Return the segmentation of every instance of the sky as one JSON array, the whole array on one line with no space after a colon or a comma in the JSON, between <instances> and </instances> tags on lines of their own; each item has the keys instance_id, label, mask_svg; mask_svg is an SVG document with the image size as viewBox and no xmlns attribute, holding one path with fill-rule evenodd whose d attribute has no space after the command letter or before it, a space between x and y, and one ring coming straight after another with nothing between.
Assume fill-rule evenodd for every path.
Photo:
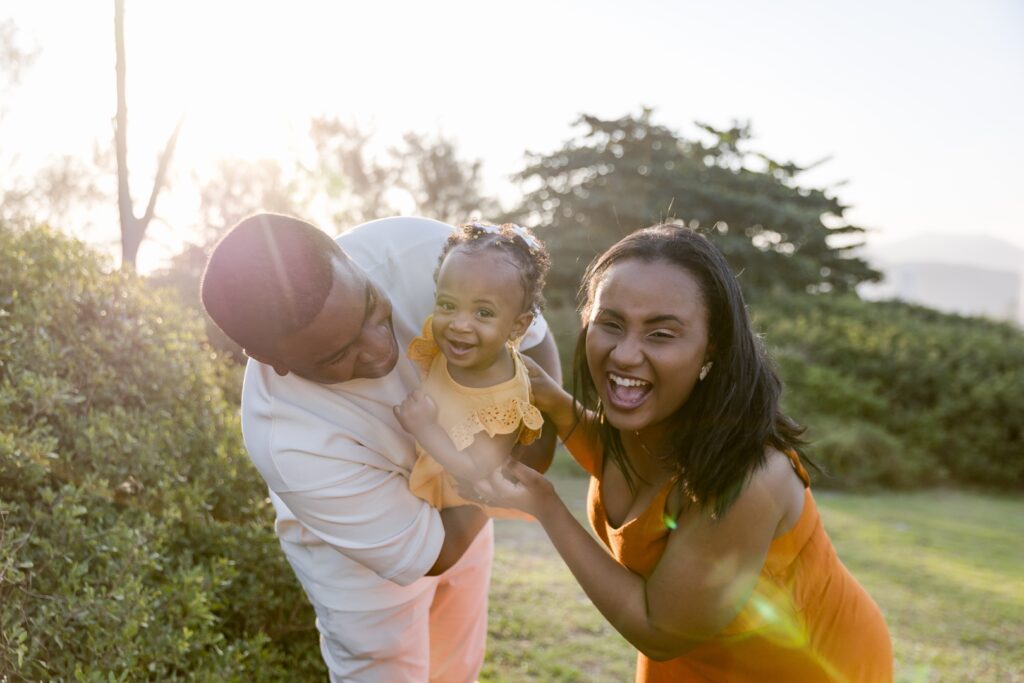
<instances>
[{"instance_id":1,"label":"sky","mask_svg":"<svg viewBox=\"0 0 1024 683\"><path fill-rule=\"evenodd\" d=\"M441 132L457 141L461 157L483 160L487 192L510 202L516 191L508 176L523 166L524 152L552 152L575 134L572 124L582 112L612 118L654 107L654 121L692 135L695 120L726 127L734 120L751 121L755 138L750 148L803 165L830 158L803 178L806 184L832 187L875 246L925 233L992 236L1024 248L1024 86L1024 4L1016 0L980 0L975 2L751 0L697 1L521 0L511 4L459 1L358 3L184 0L173 2L126 0L130 164L133 192L141 214L160 148L180 115L186 116L173 167L173 186L160 200L157 222L140 253L140 271L153 268L195 234L197 203L195 180L218 159L295 158L304 147L311 115L336 116L371 128L382 145L408 131ZM0 19L13 18L25 43L39 47L38 59L17 89L5 96L6 115L0 122L2 150L24 174L62 154L89 156L95 143L111 144L115 103L113 2L3 0ZM81 237L102 246L117 242L116 216ZM335 233L345 226L321 226Z\"/></svg>"}]
</instances>

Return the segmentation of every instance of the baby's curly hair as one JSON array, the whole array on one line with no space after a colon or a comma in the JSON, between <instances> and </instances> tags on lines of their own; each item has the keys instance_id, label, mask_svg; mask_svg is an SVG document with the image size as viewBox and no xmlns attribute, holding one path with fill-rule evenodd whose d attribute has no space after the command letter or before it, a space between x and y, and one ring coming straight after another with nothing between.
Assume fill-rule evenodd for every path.
<instances>
[{"instance_id":1,"label":"baby's curly hair","mask_svg":"<svg viewBox=\"0 0 1024 683\"><path fill-rule=\"evenodd\" d=\"M475 222L463 225L450 235L442 250L434 274L435 283L446 256L456 248L461 248L471 253L488 249L499 250L513 261L517 268L524 293L524 310L540 313L544 305L543 289L550 264L550 255L542 243L529 229L510 223L497 225Z\"/></svg>"}]
</instances>

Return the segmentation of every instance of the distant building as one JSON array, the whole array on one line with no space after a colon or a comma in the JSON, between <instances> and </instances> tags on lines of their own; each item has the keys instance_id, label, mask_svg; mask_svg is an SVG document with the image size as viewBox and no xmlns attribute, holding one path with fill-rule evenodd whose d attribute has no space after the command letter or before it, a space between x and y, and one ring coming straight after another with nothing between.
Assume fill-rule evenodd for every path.
<instances>
[{"instance_id":1,"label":"distant building","mask_svg":"<svg viewBox=\"0 0 1024 683\"><path fill-rule=\"evenodd\" d=\"M861 293L867 299L897 299L926 306L945 312L1024 324L1021 314L1021 276L1017 273L956 264L912 262L882 266L885 278L881 283L863 286Z\"/></svg>"},{"instance_id":2,"label":"distant building","mask_svg":"<svg viewBox=\"0 0 1024 683\"><path fill-rule=\"evenodd\" d=\"M926 306L945 312L1012 322L1024 327L1024 251L1009 242L983 235L979 236L941 234L924 234L900 241L869 246L862 254L872 265L883 273L885 279L879 283L868 283L858 287L858 292L866 299L897 299Z\"/></svg>"}]
</instances>

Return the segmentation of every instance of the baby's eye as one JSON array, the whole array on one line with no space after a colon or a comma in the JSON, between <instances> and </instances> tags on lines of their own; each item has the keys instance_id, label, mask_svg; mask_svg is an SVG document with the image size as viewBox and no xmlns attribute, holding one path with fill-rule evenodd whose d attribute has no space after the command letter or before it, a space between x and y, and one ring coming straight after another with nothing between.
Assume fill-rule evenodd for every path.
<instances>
[{"instance_id":1,"label":"baby's eye","mask_svg":"<svg viewBox=\"0 0 1024 683\"><path fill-rule=\"evenodd\" d=\"M436 303L437 308L443 311L450 311L454 309L454 305L450 302L442 302L440 301Z\"/></svg>"},{"instance_id":2,"label":"baby's eye","mask_svg":"<svg viewBox=\"0 0 1024 683\"><path fill-rule=\"evenodd\" d=\"M484 318L488 318L493 317L494 313L488 309L478 309L478 316Z\"/></svg>"}]
</instances>

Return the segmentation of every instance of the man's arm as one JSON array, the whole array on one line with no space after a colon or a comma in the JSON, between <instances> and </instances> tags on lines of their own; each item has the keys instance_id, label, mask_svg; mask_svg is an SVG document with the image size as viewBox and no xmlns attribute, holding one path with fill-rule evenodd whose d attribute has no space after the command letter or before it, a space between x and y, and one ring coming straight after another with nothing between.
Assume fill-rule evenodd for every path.
<instances>
[{"instance_id":1,"label":"man's arm","mask_svg":"<svg viewBox=\"0 0 1024 683\"><path fill-rule=\"evenodd\" d=\"M479 507L472 505L464 505L444 509L439 512L445 533L444 540L437 558L431 568L426 572L426 576L438 576L455 564L463 555L485 524L488 518Z\"/></svg>"},{"instance_id":2,"label":"man's arm","mask_svg":"<svg viewBox=\"0 0 1024 683\"><path fill-rule=\"evenodd\" d=\"M541 434L534 442L527 446L518 446L513 453L514 457L527 465L540 472L545 472L549 467L552 461L556 445L557 429L545 415L544 427ZM540 343L521 352L525 355L533 359L558 383L562 383L562 372L557 348L549 328Z\"/></svg>"}]
</instances>

